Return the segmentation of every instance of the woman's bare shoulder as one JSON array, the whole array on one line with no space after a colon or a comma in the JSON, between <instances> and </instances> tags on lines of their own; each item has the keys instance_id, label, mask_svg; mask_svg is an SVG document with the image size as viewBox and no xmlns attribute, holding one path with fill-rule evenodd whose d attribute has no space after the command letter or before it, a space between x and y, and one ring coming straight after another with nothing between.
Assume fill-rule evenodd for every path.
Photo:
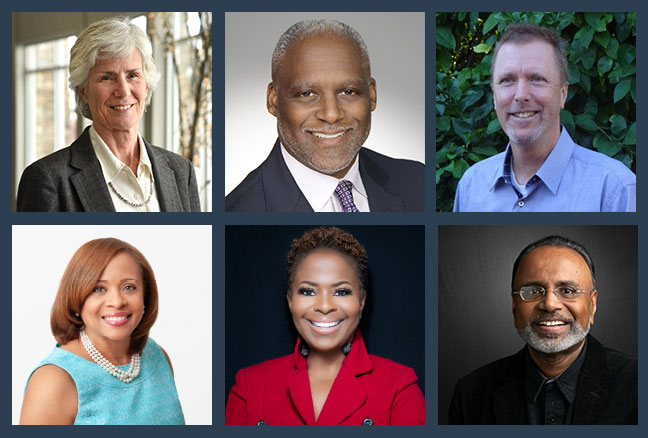
<instances>
[{"instance_id":1,"label":"woman's bare shoulder","mask_svg":"<svg viewBox=\"0 0 648 438\"><path fill-rule=\"evenodd\" d=\"M55 365L45 365L35 370L29 381L25 392L20 419L20 424L73 424L76 416L78 403L78 396L75 383L71 376L63 369Z\"/></svg>"}]
</instances>

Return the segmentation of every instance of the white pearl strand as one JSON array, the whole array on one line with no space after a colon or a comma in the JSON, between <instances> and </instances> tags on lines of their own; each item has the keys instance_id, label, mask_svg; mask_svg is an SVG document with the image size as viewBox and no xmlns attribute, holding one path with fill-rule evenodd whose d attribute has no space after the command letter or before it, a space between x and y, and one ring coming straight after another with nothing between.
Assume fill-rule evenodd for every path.
<instances>
[{"instance_id":1,"label":"white pearl strand","mask_svg":"<svg viewBox=\"0 0 648 438\"><path fill-rule=\"evenodd\" d=\"M92 359L107 372L125 383L129 383L139 375L140 369L140 354L137 353L132 355L130 367L128 371L123 371L106 359L95 347L86 333L84 329L81 329L80 336L81 341L85 349Z\"/></svg>"}]
</instances>

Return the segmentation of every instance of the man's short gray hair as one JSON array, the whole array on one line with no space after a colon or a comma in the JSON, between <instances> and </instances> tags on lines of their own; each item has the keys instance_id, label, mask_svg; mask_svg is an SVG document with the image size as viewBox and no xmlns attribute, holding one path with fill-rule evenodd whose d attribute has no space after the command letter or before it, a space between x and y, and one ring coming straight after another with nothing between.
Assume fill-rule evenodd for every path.
<instances>
[{"instance_id":1,"label":"man's short gray hair","mask_svg":"<svg viewBox=\"0 0 648 438\"><path fill-rule=\"evenodd\" d=\"M370 64L368 50L364 41L358 32L350 26L337 20L325 19L320 19L316 20L307 20L301 21L293 25L282 34L277 43L272 56L272 74L273 82L281 64L284 56L291 45L304 39L309 36L322 34L335 35L351 39L360 49L362 58L362 68L370 72Z\"/></svg>"},{"instance_id":2,"label":"man's short gray hair","mask_svg":"<svg viewBox=\"0 0 648 438\"><path fill-rule=\"evenodd\" d=\"M143 75L148 87L145 105L149 104L154 90L160 78L160 74L157 70L152 55L152 45L145 33L140 29L127 17L117 17L101 20L93 23L82 31L70 52L69 79L69 87L75 92L77 105L82 115L88 119L92 119L89 107L82 99L77 87L86 88L90 70L98 60L127 57L136 49L140 52L143 63Z\"/></svg>"},{"instance_id":3,"label":"man's short gray hair","mask_svg":"<svg viewBox=\"0 0 648 438\"><path fill-rule=\"evenodd\" d=\"M541 41L551 45L554 51L555 62L559 72L562 84L568 82L568 61L567 56L566 41L557 34L553 29L549 29L532 23L515 23L509 25L498 42L496 43L491 63L491 79L492 81L496 60L500 49L505 43L518 44L525 44L537 41Z\"/></svg>"}]
</instances>

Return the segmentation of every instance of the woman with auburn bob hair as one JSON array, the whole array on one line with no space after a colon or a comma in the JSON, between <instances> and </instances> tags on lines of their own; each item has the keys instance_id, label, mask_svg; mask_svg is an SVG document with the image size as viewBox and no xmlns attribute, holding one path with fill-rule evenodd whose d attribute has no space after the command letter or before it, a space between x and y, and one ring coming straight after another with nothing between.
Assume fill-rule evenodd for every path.
<instances>
[{"instance_id":1,"label":"woman with auburn bob hair","mask_svg":"<svg viewBox=\"0 0 648 438\"><path fill-rule=\"evenodd\" d=\"M292 354L239 370L228 398L225 416L226 424L270 425L281 424L338 425L424 424L424 398L413 369L368 353L358 326L367 297L368 270L366 249L350 234L336 227L322 227L307 232L293 242L287 257L287 303L299 338Z\"/></svg>"},{"instance_id":2,"label":"woman with auburn bob hair","mask_svg":"<svg viewBox=\"0 0 648 438\"><path fill-rule=\"evenodd\" d=\"M128 243L111 237L87 242L76 251L65 271L51 312L51 326L57 345L32 373L27 384L19 424L184 424L184 418L176 390L170 360L162 348L147 336L157 317L158 307L158 293L155 277L150 265L141 252Z\"/></svg>"}]
</instances>

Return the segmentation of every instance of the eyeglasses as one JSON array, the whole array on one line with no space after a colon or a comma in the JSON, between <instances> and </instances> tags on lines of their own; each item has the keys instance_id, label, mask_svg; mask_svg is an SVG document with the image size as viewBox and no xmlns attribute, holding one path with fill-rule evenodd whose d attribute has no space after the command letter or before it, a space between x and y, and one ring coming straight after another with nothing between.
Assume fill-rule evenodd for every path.
<instances>
[{"instance_id":1,"label":"eyeglasses","mask_svg":"<svg viewBox=\"0 0 648 438\"><path fill-rule=\"evenodd\" d=\"M579 290L572 287L564 286L546 290L544 287L538 286L522 286L519 291L512 291L512 294L518 294L523 301L536 301L542 299L548 291L553 291L556 296L562 301L573 301L578 299L585 294L593 292L597 289L587 290Z\"/></svg>"}]
</instances>

